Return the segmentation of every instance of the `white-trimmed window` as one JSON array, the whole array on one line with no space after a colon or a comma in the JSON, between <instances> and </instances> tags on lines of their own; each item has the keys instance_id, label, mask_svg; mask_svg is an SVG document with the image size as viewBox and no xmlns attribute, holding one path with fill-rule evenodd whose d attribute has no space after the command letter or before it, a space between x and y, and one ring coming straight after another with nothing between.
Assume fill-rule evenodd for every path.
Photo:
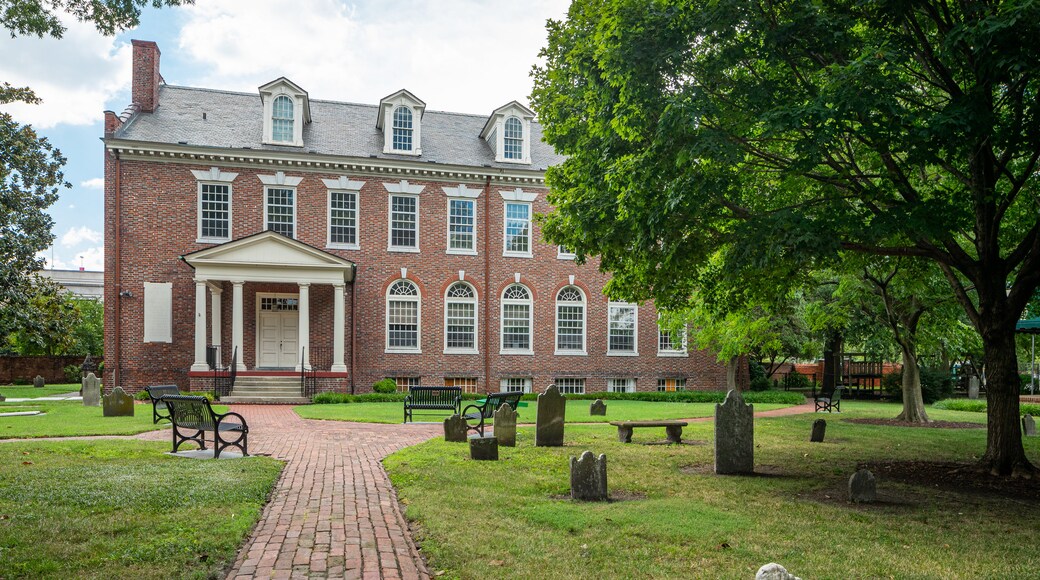
<instances>
[{"instance_id":1,"label":"white-trimmed window","mask_svg":"<svg viewBox=\"0 0 1040 580\"><path fill-rule=\"evenodd\" d=\"M507 354L532 354L531 334L532 312L532 300L530 292L526 286L517 283L507 287L503 293L502 300L502 307L501 352Z\"/></svg>"},{"instance_id":2,"label":"white-trimmed window","mask_svg":"<svg viewBox=\"0 0 1040 580\"><path fill-rule=\"evenodd\" d=\"M290 143L294 142L294 110L295 106L292 99L284 94L275 98L272 107L272 141L277 142Z\"/></svg>"},{"instance_id":3,"label":"white-trimmed window","mask_svg":"<svg viewBox=\"0 0 1040 580\"><path fill-rule=\"evenodd\" d=\"M199 230L198 235L199 241L226 241L230 239L231 231L231 185L224 183L199 183Z\"/></svg>"},{"instance_id":4,"label":"white-trimmed window","mask_svg":"<svg viewBox=\"0 0 1040 580\"><path fill-rule=\"evenodd\" d=\"M470 377L444 377L444 387L460 387L464 393L477 393L477 379Z\"/></svg>"},{"instance_id":5,"label":"white-trimmed window","mask_svg":"<svg viewBox=\"0 0 1040 580\"><path fill-rule=\"evenodd\" d=\"M395 108L392 117L392 150L397 151L412 152L413 148L413 111L407 106L402 105Z\"/></svg>"},{"instance_id":6,"label":"white-trimmed window","mask_svg":"<svg viewBox=\"0 0 1040 580\"><path fill-rule=\"evenodd\" d=\"M577 286L566 286L559 291L556 297L556 354L573 354L582 355L586 354L585 345L585 321L586 314L584 293Z\"/></svg>"},{"instance_id":7,"label":"white-trimmed window","mask_svg":"<svg viewBox=\"0 0 1040 580\"><path fill-rule=\"evenodd\" d=\"M563 245L558 245L558 250L557 259L575 260L576 256L570 249Z\"/></svg>"},{"instance_id":8,"label":"white-trimmed window","mask_svg":"<svg viewBox=\"0 0 1040 580\"><path fill-rule=\"evenodd\" d=\"M329 232L328 243L329 247L351 249L359 248L357 235L358 211L358 191L329 190Z\"/></svg>"},{"instance_id":9,"label":"white-trimmed window","mask_svg":"<svg viewBox=\"0 0 1040 580\"><path fill-rule=\"evenodd\" d=\"M418 197L411 195L401 195L395 194L390 196L389 239L389 249L394 250L414 251L418 249Z\"/></svg>"},{"instance_id":10,"label":"white-trimmed window","mask_svg":"<svg viewBox=\"0 0 1040 580\"><path fill-rule=\"evenodd\" d=\"M619 303L611 303L608 307L608 355L638 355L637 316L637 308L635 304Z\"/></svg>"},{"instance_id":11,"label":"white-trimmed window","mask_svg":"<svg viewBox=\"0 0 1040 580\"><path fill-rule=\"evenodd\" d=\"M510 117L505 121L504 128L504 144L503 155L505 159L514 160L519 160L523 159L524 142L523 125L519 119L515 117Z\"/></svg>"},{"instance_id":12,"label":"white-trimmed window","mask_svg":"<svg viewBox=\"0 0 1040 580\"><path fill-rule=\"evenodd\" d=\"M622 393L635 392L635 378L609 378L607 382L608 384L607 392L615 392Z\"/></svg>"},{"instance_id":13,"label":"white-trimmed window","mask_svg":"<svg viewBox=\"0 0 1040 580\"><path fill-rule=\"evenodd\" d=\"M388 377L395 381L398 392L408 392L411 387L419 387L421 384L421 377L417 376L410 376L406 377Z\"/></svg>"},{"instance_id":14,"label":"white-trimmed window","mask_svg":"<svg viewBox=\"0 0 1040 580\"><path fill-rule=\"evenodd\" d=\"M476 254L476 243L475 239L476 223L476 205L475 200L471 199L448 197L448 236L447 253Z\"/></svg>"},{"instance_id":15,"label":"white-trimmed window","mask_svg":"<svg viewBox=\"0 0 1040 580\"><path fill-rule=\"evenodd\" d=\"M532 257L531 236L531 204L523 202L506 202L504 208L504 256Z\"/></svg>"},{"instance_id":16,"label":"white-trimmed window","mask_svg":"<svg viewBox=\"0 0 1040 580\"><path fill-rule=\"evenodd\" d=\"M657 391L662 392L667 392L686 391L686 378L659 378L657 382Z\"/></svg>"},{"instance_id":17,"label":"white-trimmed window","mask_svg":"<svg viewBox=\"0 0 1040 580\"><path fill-rule=\"evenodd\" d=\"M265 187L265 229L277 232L291 238L295 238L295 202L296 192L294 187Z\"/></svg>"},{"instance_id":18,"label":"white-trimmed window","mask_svg":"<svg viewBox=\"0 0 1040 580\"><path fill-rule=\"evenodd\" d=\"M477 353L476 339L477 329L476 293L471 285L460 281L453 284L447 289L445 299L445 353Z\"/></svg>"},{"instance_id":19,"label":"white-trimmed window","mask_svg":"<svg viewBox=\"0 0 1040 580\"><path fill-rule=\"evenodd\" d=\"M670 331L659 327L658 338L658 356L688 356L687 341L686 331L683 329L676 333Z\"/></svg>"},{"instance_id":20,"label":"white-trimmed window","mask_svg":"<svg viewBox=\"0 0 1040 580\"><path fill-rule=\"evenodd\" d=\"M501 379L500 384L500 392L506 393L509 392L515 392L528 393L532 392L532 378L509 377Z\"/></svg>"},{"instance_id":21,"label":"white-trimmed window","mask_svg":"<svg viewBox=\"0 0 1040 580\"><path fill-rule=\"evenodd\" d=\"M585 378L557 378L555 384L561 394L585 394Z\"/></svg>"},{"instance_id":22,"label":"white-trimmed window","mask_svg":"<svg viewBox=\"0 0 1040 580\"><path fill-rule=\"evenodd\" d=\"M409 280L398 280L389 286L387 293L387 337L386 348L387 352L420 352L420 322L421 318L420 303L420 294L416 285Z\"/></svg>"}]
</instances>

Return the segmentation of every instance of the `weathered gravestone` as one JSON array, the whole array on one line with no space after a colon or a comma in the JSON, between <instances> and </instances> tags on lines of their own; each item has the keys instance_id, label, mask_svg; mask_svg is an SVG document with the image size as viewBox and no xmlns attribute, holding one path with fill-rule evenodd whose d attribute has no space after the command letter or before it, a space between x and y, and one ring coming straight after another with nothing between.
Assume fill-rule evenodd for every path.
<instances>
[{"instance_id":1,"label":"weathered gravestone","mask_svg":"<svg viewBox=\"0 0 1040 580\"><path fill-rule=\"evenodd\" d=\"M979 395L980 387L980 379L976 376L970 376L968 380L968 395L969 399L978 399Z\"/></svg>"},{"instance_id":2,"label":"weathered gravestone","mask_svg":"<svg viewBox=\"0 0 1040 580\"><path fill-rule=\"evenodd\" d=\"M494 423L494 433L499 445L511 447L515 447L516 438L518 413L507 403L503 403L499 409L495 412L493 417Z\"/></svg>"},{"instance_id":3,"label":"weathered gravestone","mask_svg":"<svg viewBox=\"0 0 1040 580\"><path fill-rule=\"evenodd\" d=\"M816 419L813 423L811 433L810 442L823 442L825 437L826 425L826 421L823 419Z\"/></svg>"},{"instance_id":4,"label":"weathered gravestone","mask_svg":"<svg viewBox=\"0 0 1040 580\"><path fill-rule=\"evenodd\" d=\"M35 388L43 388L45 385L45 380L41 375L37 375L33 380L33 384Z\"/></svg>"},{"instance_id":5,"label":"weathered gravestone","mask_svg":"<svg viewBox=\"0 0 1040 580\"><path fill-rule=\"evenodd\" d=\"M564 437L564 423L566 403L566 398L561 394L555 385L551 385L542 393L537 396L538 401L536 425L536 435L535 442L536 446L562 446Z\"/></svg>"},{"instance_id":6,"label":"weathered gravestone","mask_svg":"<svg viewBox=\"0 0 1040 580\"><path fill-rule=\"evenodd\" d=\"M590 405L590 416L605 416L607 408L605 402L601 399L597 399Z\"/></svg>"},{"instance_id":7,"label":"weathered gravestone","mask_svg":"<svg viewBox=\"0 0 1040 580\"><path fill-rule=\"evenodd\" d=\"M6 397L1 394L0 395L0 402L2 402L6 400Z\"/></svg>"},{"instance_id":8,"label":"weathered gravestone","mask_svg":"<svg viewBox=\"0 0 1040 580\"><path fill-rule=\"evenodd\" d=\"M860 469L850 477L848 486L849 490L849 501L855 503L870 503L875 502L877 497L876 490L876 479L870 470Z\"/></svg>"},{"instance_id":9,"label":"weathered gravestone","mask_svg":"<svg viewBox=\"0 0 1040 580\"><path fill-rule=\"evenodd\" d=\"M444 437L446 442L466 442L467 436L468 426L464 418L457 414L454 414L444 420Z\"/></svg>"},{"instance_id":10,"label":"weathered gravestone","mask_svg":"<svg viewBox=\"0 0 1040 580\"><path fill-rule=\"evenodd\" d=\"M570 472L571 494L572 499L586 501L608 501L606 462L606 455L602 454L597 457L590 451L586 451L578 458L570 456Z\"/></svg>"},{"instance_id":11,"label":"weathered gravestone","mask_svg":"<svg viewBox=\"0 0 1040 580\"><path fill-rule=\"evenodd\" d=\"M755 580L801 580L801 579L791 574L782 565L775 563L769 563L761 567L756 574Z\"/></svg>"},{"instance_id":12,"label":"weathered gravestone","mask_svg":"<svg viewBox=\"0 0 1040 580\"><path fill-rule=\"evenodd\" d=\"M754 462L753 405L745 404L740 392L730 389L723 404L716 404L715 411L715 473L720 474L733 474L752 473Z\"/></svg>"},{"instance_id":13,"label":"weathered gravestone","mask_svg":"<svg viewBox=\"0 0 1040 580\"><path fill-rule=\"evenodd\" d=\"M103 416L110 417L134 416L134 399L121 388L116 386L110 394L103 396Z\"/></svg>"},{"instance_id":14,"label":"weathered gravestone","mask_svg":"<svg viewBox=\"0 0 1040 580\"><path fill-rule=\"evenodd\" d=\"M1037 431L1035 421L1033 417L1029 414L1025 414L1022 419L1023 432L1025 436L1037 436Z\"/></svg>"},{"instance_id":15,"label":"weathered gravestone","mask_svg":"<svg viewBox=\"0 0 1040 580\"><path fill-rule=\"evenodd\" d=\"M494 436L473 436L469 440L471 459L476 460L489 460L496 461L499 459L497 438Z\"/></svg>"},{"instance_id":16,"label":"weathered gravestone","mask_svg":"<svg viewBox=\"0 0 1040 580\"><path fill-rule=\"evenodd\" d=\"M82 398L84 406L92 406L96 407L101 405L100 380L93 373L89 373L82 381Z\"/></svg>"}]
</instances>

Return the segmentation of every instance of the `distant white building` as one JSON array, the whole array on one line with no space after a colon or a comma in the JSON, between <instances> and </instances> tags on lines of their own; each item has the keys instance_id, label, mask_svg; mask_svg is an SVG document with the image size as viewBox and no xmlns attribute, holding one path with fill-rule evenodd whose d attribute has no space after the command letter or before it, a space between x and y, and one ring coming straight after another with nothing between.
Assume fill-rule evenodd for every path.
<instances>
[{"instance_id":1,"label":"distant white building","mask_svg":"<svg viewBox=\"0 0 1040 580\"><path fill-rule=\"evenodd\" d=\"M46 269L39 271L41 275L53 280L62 286L65 290L78 297L103 300L104 288L104 271L70 270Z\"/></svg>"}]
</instances>

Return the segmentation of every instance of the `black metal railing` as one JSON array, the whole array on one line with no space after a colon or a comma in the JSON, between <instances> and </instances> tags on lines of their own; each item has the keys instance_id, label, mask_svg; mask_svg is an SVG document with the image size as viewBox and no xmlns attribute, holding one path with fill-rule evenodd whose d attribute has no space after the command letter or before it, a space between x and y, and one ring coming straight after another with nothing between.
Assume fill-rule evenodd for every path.
<instances>
[{"instance_id":1,"label":"black metal railing","mask_svg":"<svg viewBox=\"0 0 1040 580\"><path fill-rule=\"evenodd\" d=\"M309 362L307 357L306 346L301 351L301 395L308 398L312 397L317 393L318 385L318 372L330 372L332 363L332 349L328 347L313 347L310 351Z\"/></svg>"},{"instance_id":2,"label":"black metal railing","mask_svg":"<svg viewBox=\"0 0 1040 580\"><path fill-rule=\"evenodd\" d=\"M219 400L223 397L230 395L233 390L235 381L237 377L237 346L235 349L229 365L225 367L220 363L219 346L207 348L207 350L216 348L214 362L210 365L213 370L212 385L214 399ZM207 352L207 358L209 358L209 352Z\"/></svg>"}]
</instances>

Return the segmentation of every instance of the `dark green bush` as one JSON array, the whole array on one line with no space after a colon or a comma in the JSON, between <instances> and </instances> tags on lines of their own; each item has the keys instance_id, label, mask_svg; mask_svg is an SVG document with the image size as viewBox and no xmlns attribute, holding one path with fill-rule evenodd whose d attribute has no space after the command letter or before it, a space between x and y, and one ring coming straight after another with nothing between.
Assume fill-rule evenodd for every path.
<instances>
[{"instance_id":1,"label":"dark green bush","mask_svg":"<svg viewBox=\"0 0 1040 580\"><path fill-rule=\"evenodd\" d=\"M975 400L965 399L945 399L939 401L934 404L934 408L949 410L982 413L987 412L987 401L982 399ZM1030 414L1034 416L1040 416L1040 404L1030 403L1020 403L1020 414Z\"/></svg>"},{"instance_id":2,"label":"dark green bush","mask_svg":"<svg viewBox=\"0 0 1040 580\"><path fill-rule=\"evenodd\" d=\"M749 378L751 382L758 378L765 378L767 374L764 368L760 362L752 360L749 360Z\"/></svg>"},{"instance_id":3,"label":"dark green bush","mask_svg":"<svg viewBox=\"0 0 1040 580\"><path fill-rule=\"evenodd\" d=\"M920 367L920 374L923 402L929 404L949 397L953 394L954 383L948 372L942 370L925 367ZM902 398L902 370L883 376L882 381L882 389L891 396L898 398Z\"/></svg>"},{"instance_id":4,"label":"dark green bush","mask_svg":"<svg viewBox=\"0 0 1040 580\"><path fill-rule=\"evenodd\" d=\"M13 379L13 385L22 386L32 384L32 380L22 377L17 377Z\"/></svg>"},{"instance_id":5,"label":"dark green bush","mask_svg":"<svg viewBox=\"0 0 1040 580\"><path fill-rule=\"evenodd\" d=\"M811 390L813 385L811 380L806 376L797 372L790 372L781 382L781 387L787 390L793 390L806 391Z\"/></svg>"},{"instance_id":6,"label":"dark green bush","mask_svg":"<svg viewBox=\"0 0 1040 580\"><path fill-rule=\"evenodd\" d=\"M395 381L389 378L385 378L378 381L373 384L373 390L375 393L388 394L397 392L397 386Z\"/></svg>"},{"instance_id":7,"label":"dark green bush","mask_svg":"<svg viewBox=\"0 0 1040 580\"><path fill-rule=\"evenodd\" d=\"M66 379L68 383L81 383L82 380L81 367L80 365L66 365L63 369Z\"/></svg>"},{"instance_id":8,"label":"dark green bush","mask_svg":"<svg viewBox=\"0 0 1040 580\"><path fill-rule=\"evenodd\" d=\"M660 402L722 403L727 393L720 391L681 391L679 392L637 392L633 393L591 392L583 394L569 394L565 397L574 400L592 400L596 399L613 400L630 400ZM406 393L396 393L386 394L378 393L354 395L344 393L324 392L314 396L311 401L316 404L362 403L371 402L403 402ZM804 398L800 393L777 391L746 392L742 395L747 403L779 404L797 405L804 403ZM484 398L484 394L463 393L462 400L474 400ZM537 399L537 392L523 395L522 400L533 401Z\"/></svg>"},{"instance_id":9,"label":"dark green bush","mask_svg":"<svg viewBox=\"0 0 1040 580\"><path fill-rule=\"evenodd\" d=\"M767 391L773 388L773 381L768 378L763 374L763 375L751 379L749 387L751 391L758 392Z\"/></svg>"}]
</instances>

